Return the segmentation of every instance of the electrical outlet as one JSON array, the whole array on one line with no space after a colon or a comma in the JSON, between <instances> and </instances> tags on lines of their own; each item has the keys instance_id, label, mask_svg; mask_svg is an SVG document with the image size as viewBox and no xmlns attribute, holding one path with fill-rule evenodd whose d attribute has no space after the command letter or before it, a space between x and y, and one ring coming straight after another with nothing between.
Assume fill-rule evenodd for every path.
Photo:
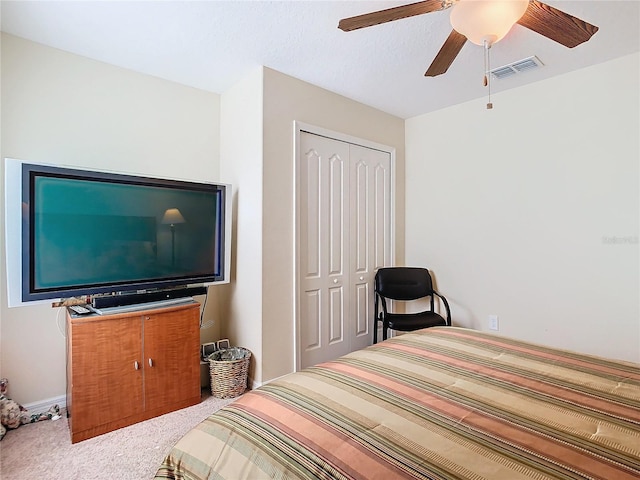
<instances>
[{"instance_id":1,"label":"electrical outlet","mask_svg":"<svg viewBox=\"0 0 640 480\"><path fill-rule=\"evenodd\" d=\"M492 330L498 331L499 329L498 315L490 315L488 316L489 324L489 329Z\"/></svg>"}]
</instances>

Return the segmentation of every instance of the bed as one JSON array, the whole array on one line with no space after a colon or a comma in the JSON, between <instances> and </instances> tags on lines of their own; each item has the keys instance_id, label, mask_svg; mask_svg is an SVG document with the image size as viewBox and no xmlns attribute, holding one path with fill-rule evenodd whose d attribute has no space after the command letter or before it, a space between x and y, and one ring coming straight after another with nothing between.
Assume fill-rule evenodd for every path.
<instances>
[{"instance_id":1,"label":"bed","mask_svg":"<svg viewBox=\"0 0 640 480\"><path fill-rule=\"evenodd\" d=\"M155 479L379 479L386 480L398 478L500 480L537 479L579 479L628 480L640 478L640 365L603 359L549 348L486 333L454 327L437 327L398 336L332 361L281 378L248 393L206 419L177 442L158 470Z\"/></svg>"}]
</instances>

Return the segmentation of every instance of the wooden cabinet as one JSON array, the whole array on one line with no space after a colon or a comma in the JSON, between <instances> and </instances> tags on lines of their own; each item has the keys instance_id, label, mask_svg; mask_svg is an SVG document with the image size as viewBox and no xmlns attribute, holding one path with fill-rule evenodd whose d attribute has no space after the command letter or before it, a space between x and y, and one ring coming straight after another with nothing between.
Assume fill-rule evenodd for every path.
<instances>
[{"instance_id":1,"label":"wooden cabinet","mask_svg":"<svg viewBox=\"0 0 640 480\"><path fill-rule=\"evenodd\" d=\"M67 404L72 444L131 424L198 403L200 399L199 320L199 303L194 302L157 309L106 315L76 316L67 315Z\"/></svg>"}]
</instances>

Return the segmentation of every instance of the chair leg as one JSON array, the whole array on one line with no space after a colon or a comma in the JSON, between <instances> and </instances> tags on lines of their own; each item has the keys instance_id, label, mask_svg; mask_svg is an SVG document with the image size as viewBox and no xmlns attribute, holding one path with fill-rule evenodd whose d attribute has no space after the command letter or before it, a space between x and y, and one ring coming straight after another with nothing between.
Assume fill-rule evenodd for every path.
<instances>
[{"instance_id":1,"label":"chair leg","mask_svg":"<svg viewBox=\"0 0 640 480\"><path fill-rule=\"evenodd\" d=\"M374 323L373 340L373 344L376 344L378 340L377 341L378 327L378 319L376 318L374 318Z\"/></svg>"},{"instance_id":2,"label":"chair leg","mask_svg":"<svg viewBox=\"0 0 640 480\"><path fill-rule=\"evenodd\" d=\"M388 332L388 327L384 321L383 322L383 341L386 340L387 340Z\"/></svg>"}]
</instances>

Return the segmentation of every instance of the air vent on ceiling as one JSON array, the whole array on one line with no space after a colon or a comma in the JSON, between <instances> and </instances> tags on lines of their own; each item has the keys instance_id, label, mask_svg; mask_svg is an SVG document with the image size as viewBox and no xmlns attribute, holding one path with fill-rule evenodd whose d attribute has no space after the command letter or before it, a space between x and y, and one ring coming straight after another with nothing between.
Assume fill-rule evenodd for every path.
<instances>
[{"instance_id":1,"label":"air vent on ceiling","mask_svg":"<svg viewBox=\"0 0 640 480\"><path fill-rule=\"evenodd\" d=\"M497 79L501 79L520 73L544 66L544 65L535 55L494 69L493 68L490 72L493 78Z\"/></svg>"}]
</instances>

